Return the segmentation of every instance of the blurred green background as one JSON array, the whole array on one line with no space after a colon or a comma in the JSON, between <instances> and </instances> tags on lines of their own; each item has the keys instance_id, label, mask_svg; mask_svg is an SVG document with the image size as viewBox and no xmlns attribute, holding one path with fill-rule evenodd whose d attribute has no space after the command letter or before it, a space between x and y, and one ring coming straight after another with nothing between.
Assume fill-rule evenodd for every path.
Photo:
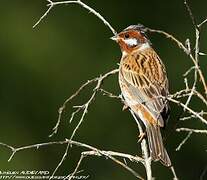
<instances>
[{"instance_id":1,"label":"blurred green background","mask_svg":"<svg viewBox=\"0 0 207 180\"><path fill-rule=\"evenodd\" d=\"M109 29L96 17L78 5L63 5L55 7L36 29L32 29L33 25L46 10L46 1L42 0L1 0L0 11L1 26L0 31L0 81L1 85L0 92L0 117L1 121L0 132L0 141L11 145L18 146L64 139L70 137L72 130L77 124L79 116L69 125L69 121L72 110L72 105L82 105L92 94L91 88L87 89L67 107L58 133L55 137L47 138L57 119L59 107L67 97L71 95L83 82L117 67L121 54L118 45L109 39L112 35ZM168 1L164 0L150 1L125 0L99 1L85 0L85 2L103 15L118 32L132 24L141 23L148 27L164 30L171 33L184 42L189 37L194 43L194 33L190 19L187 13L182 0ZM134 154L140 154L140 147L137 141L138 132L135 122L128 112L123 112L121 103L116 100L107 98L99 94L94 103L89 107L89 112L74 139L94 146L101 149L119 151ZM198 179L207 164L207 148L206 137L201 135L193 135L180 151L176 153L175 149L187 133L178 133L171 131L176 121L180 108L172 104L172 111L169 124L164 133L166 146L179 177L185 180ZM42 148L22 151L16 154L11 162L6 162L11 152L0 146L0 170L47 170L52 172L59 162L65 150L64 144ZM166 65L170 83L170 89L172 93L184 87L182 75L192 64L188 57L170 41L158 34L149 34L154 47ZM135 179L130 173L112 162L103 158L92 157L85 159L80 168L84 170L84 175L90 175L90 179L99 180L126 179L131 180ZM73 170L79 158L80 154L84 149L74 147L70 150L69 155L57 173L57 175L66 175ZM198 21L202 21L206 16L207 1L203 0L199 1L194 1L189 2ZM159 179L173 179L170 170L157 163L153 163L153 175ZM117 94L120 92L117 80L117 74L105 81L104 88ZM202 28L201 41L201 51L207 52L207 24ZM177 125L198 128L203 128L200 122L196 119ZM138 173L145 175L144 169L141 165L128 162ZM204 55L200 60L200 65L206 76L207 61ZM199 110L203 108L199 102L195 101L191 105Z\"/></svg>"}]
</instances>

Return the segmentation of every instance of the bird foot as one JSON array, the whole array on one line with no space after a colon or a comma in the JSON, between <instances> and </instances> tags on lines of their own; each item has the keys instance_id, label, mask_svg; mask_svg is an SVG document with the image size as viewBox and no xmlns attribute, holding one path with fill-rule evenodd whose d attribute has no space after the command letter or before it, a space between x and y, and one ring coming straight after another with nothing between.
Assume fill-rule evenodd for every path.
<instances>
[{"instance_id":1,"label":"bird foot","mask_svg":"<svg viewBox=\"0 0 207 180\"><path fill-rule=\"evenodd\" d=\"M138 137L139 137L138 143L139 142L141 142L146 136L146 132L142 132L144 133L140 133Z\"/></svg>"},{"instance_id":2,"label":"bird foot","mask_svg":"<svg viewBox=\"0 0 207 180\"><path fill-rule=\"evenodd\" d=\"M124 105L122 109L122 111L124 111L128 109L130 107L128 105Z\"/></svg>"}]
</instances>

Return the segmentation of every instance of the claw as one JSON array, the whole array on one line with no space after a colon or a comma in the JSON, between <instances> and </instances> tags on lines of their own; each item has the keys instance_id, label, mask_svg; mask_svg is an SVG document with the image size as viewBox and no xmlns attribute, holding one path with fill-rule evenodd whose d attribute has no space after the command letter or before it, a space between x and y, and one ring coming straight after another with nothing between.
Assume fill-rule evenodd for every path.
<instances>
[{"instance_id":1,"label":"claw","mask_svg":"<svg viewBox=\"0 0 207 180\"><path fill-rule=\"evenodd\" d=\"M138 143L139 142L141 142L146 136L146 132L142 132L144 133L140 133L138 137L139 137Z\"/></svg>"},{"instance_id":2,"label":"claw","mask_svg":"<svg viewBox=\"0 0 207 180\"><path fill-rule=\"evenodd\" d=\"M128 109L129 107L130 106L124 105L122 109L122 111L124 111Z\"/></svg>"}]
</instances>

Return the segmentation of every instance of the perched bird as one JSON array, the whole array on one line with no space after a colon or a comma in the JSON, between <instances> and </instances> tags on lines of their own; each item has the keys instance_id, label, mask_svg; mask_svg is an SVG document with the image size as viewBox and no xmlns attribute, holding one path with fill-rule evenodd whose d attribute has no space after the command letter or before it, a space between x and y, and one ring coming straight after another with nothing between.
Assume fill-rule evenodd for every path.
<instances>
[{"instance_id":1,"label":"perched bird","mask_svg":"<svg viewBox=\"0 0 207 180\"><path fill-rule=\"evenodd\" d=\"M138 119L139 118L141 120L146 128L146 133L151 157L155 161L159 161L166 166L171 166L171 162L166 150L164 147L162 138L160 130L160 127L163 127L166 120L168 116L169 109L167 100L162 97L166 97L169 93L168 88L168 81L166 73L165 67L161 60L157 54L151 46L150 40L146 37L146 29L143 25L140 24L136 25L132 25L128 27L121 32L111 38L117 42L121 48L122 54L119 71L119 82L121 90L125 105L131 109Z\"/></svg>"}]
</instances>

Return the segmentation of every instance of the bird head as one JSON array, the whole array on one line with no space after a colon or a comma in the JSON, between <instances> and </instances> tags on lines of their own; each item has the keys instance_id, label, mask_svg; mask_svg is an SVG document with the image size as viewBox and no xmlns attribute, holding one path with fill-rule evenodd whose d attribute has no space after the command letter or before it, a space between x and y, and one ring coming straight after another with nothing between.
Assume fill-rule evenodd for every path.
<instances>
[{"instance_id":1,"label":"bird head","mask_svg":"<svg viewBox=\"0 0 207 180\"><path fill-rule=\"evenodd\" d=\"M147 30L143 25L140 24L136 25L131 25L116 35L110 38L115 41L119 44L119 45L123 53L129 53L133 51L134 50L142 50L146 48L150 47L150 42L145 33L146 33Z\"/></svg>"}]
</instances>

